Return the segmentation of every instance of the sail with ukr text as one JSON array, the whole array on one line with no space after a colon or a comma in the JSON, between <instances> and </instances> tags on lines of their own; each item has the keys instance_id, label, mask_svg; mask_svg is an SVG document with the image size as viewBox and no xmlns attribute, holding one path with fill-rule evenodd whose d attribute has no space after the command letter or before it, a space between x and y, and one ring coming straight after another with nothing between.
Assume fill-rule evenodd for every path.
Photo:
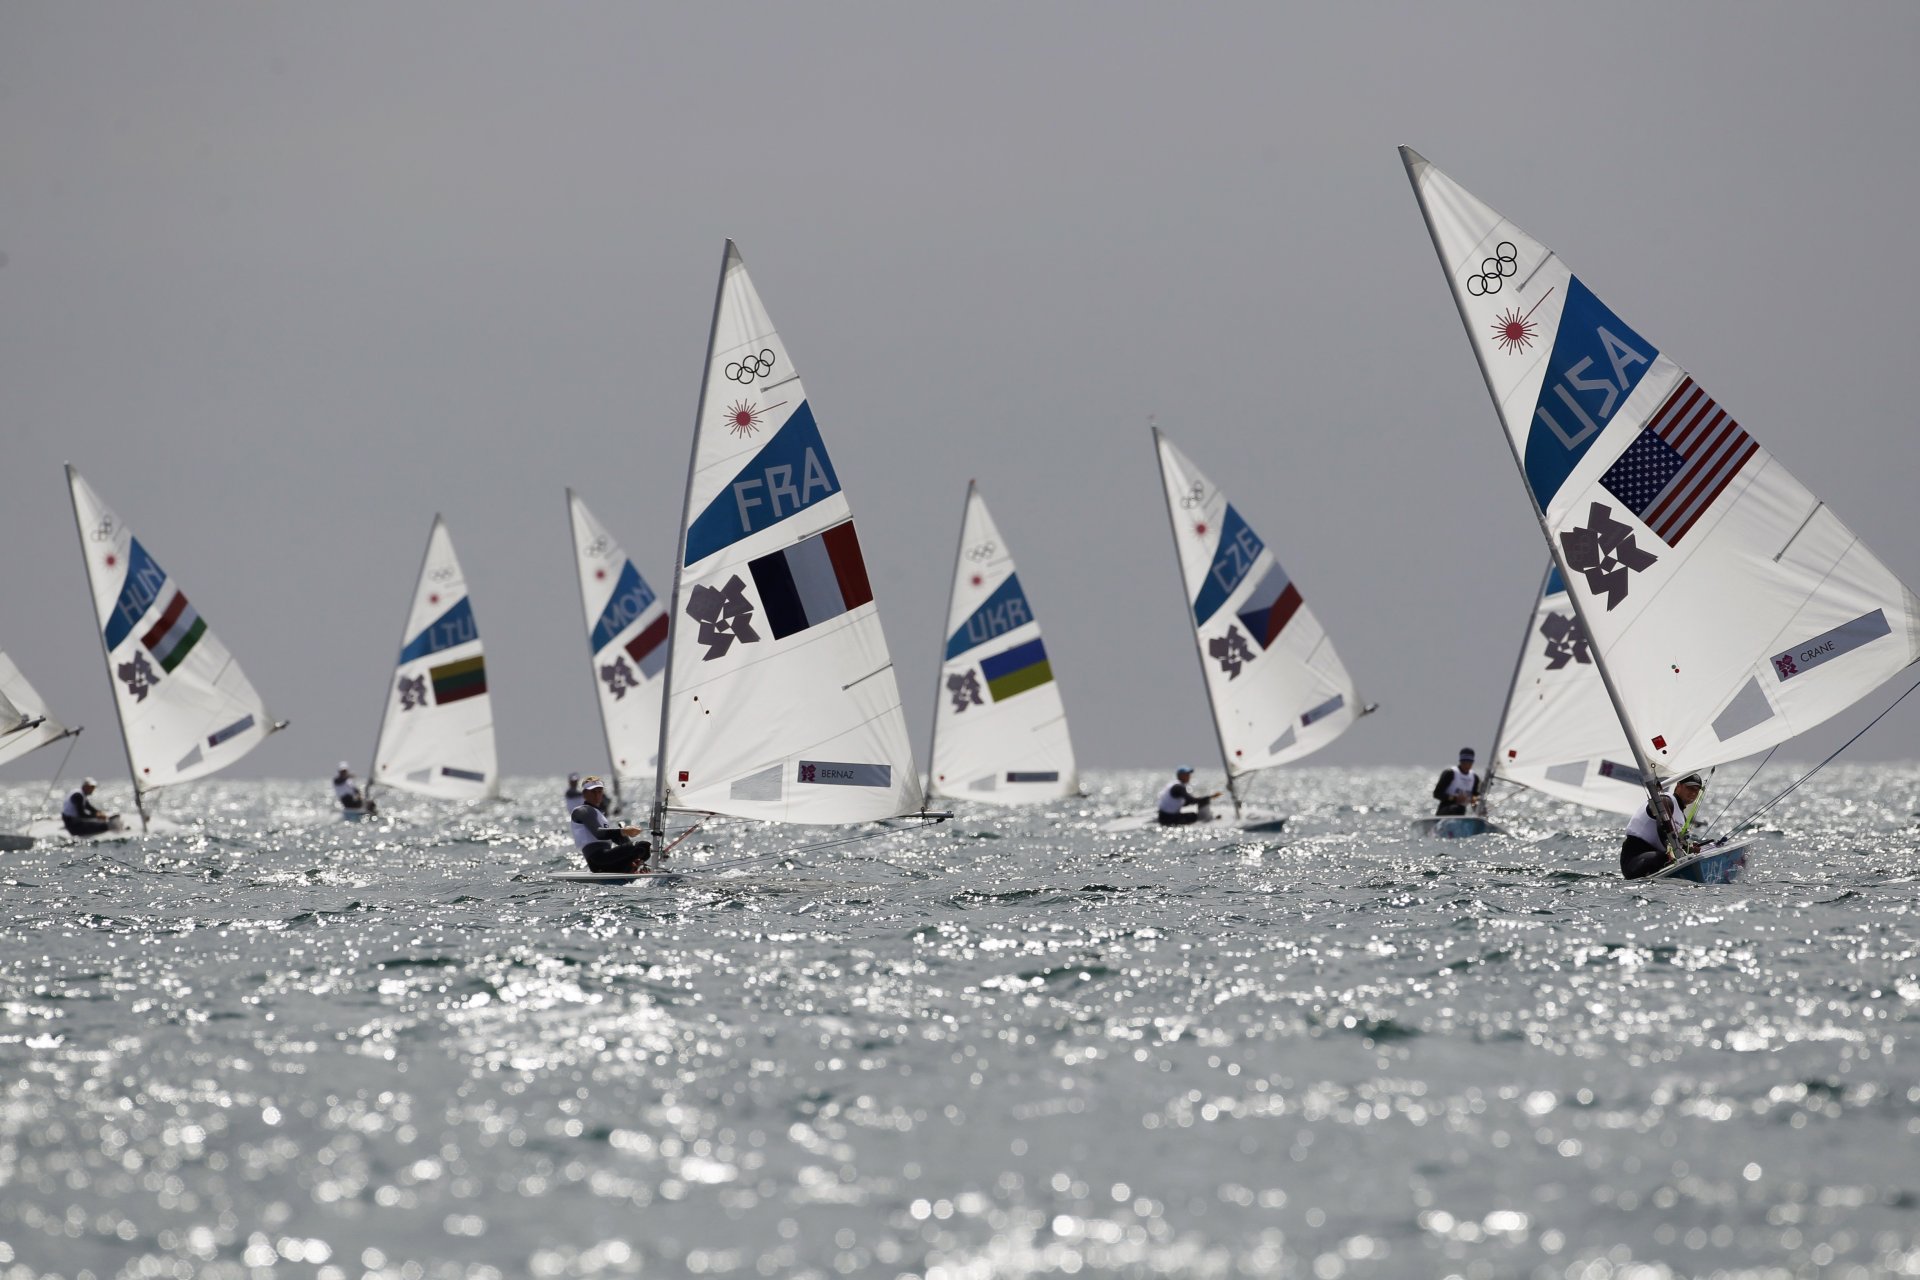
<instances>
[{"instance_id":1,"label":"sail with ukr text","mask_svg":"<svg viewBox=\"0 0 1920 1280\"><path fill-rule=\"evenodd\" d=\"M1638 766L1610 702L1583 629L1567 595L1558 567L1550 567L1529 619L1491 757L1489 775L1575 804L1618 813L1634 813L1645 807L1648 799Z\"/></svg>"},{"instance_id":2,"label":"sail with ukr text","mask_svg":"<svg viewBox=\"0 0 1920 1280\"><path fill-rule=\"evenodd\" d=\"M436 515L411 603L398 661L389 686L370 781L441 799L475 800L499 795L498 768L484 652L464 575L445 522Z\"/></svg>"},{"instance_id":3,"label":"sail with ukr text","mask_svg":"<svg viewBox=\"0 0 1920 1280\"><path fill-rule=\"evenodd\" d=\"M791 822L836 823L883 818L920 810L923 794L852 508L789 354L730 241L725 251L693 444L673 600L659 795L669 807Z\"/></svg>"},{"instance_id":4,"label":"sail with ukr text","mask_svg":"<svg viewBox=\"0 0 1920 1280\"><path fill-rule=\"evenodd\" d=\"M1920 601L1819 499L1805 488L1675 359L1610 309L1557 255L1408 148L1401 152L1465 327L1553 553L1585 618L1590 645L1611 679L1632 748L1657 775L1669 777L1765 750L1849 707L1920 656ZM1832 440L1845 424L1821 423L1822 438Z\"/></svg>"},{"instance_id":5,"label":"sail with ukr text","mask_svg":"<svg viewBox=\"0 0 1920 1280\"><path fill-rule=\"evenodd\" d=\"M1286 570L1226 495L1155 427L1154 435L1186 596L1226 770L1232 778L1304 757L1336 740L1368 709L1324 630Z\"/></svg>"},{"instance_id":6,"label":"sail with ukr text","mask_svg":"<svg viewBox=\"0 0 1920 1280\"><path fill-rule=\"evenodd\" d=\"M589 648L589 663L616 785L621 777L653 776L658 742L662 681L667 654L666 608L619 544L578 495L568 490L571 528Z\"/></svg>"},{"instance_id":7,"label":"sail with ukr text","mask_svg":"<svg viewBox=\"0 0 1920 1280\"><path fill-rule=\"evenodd\" d=\"M279 727L251 682L183 588L71 465L67 467L72 503L137 799L158 788L207 776L240 760Z\"/></svg>"},{"instance_id":8,"label":"sail with ukr text","mask_svg":"<svg viewBox=\"0 0 1920 1280\"><path fill-rule=\"evenodd\" d=\"M1078 794L1078 782L1065 710L1041 631L1007 544L976 487L970 483L956 558L934 715L934 734L930 760L930 789L939 794L1000 803L1043 801Z\"/></svg>"},{"instance_id":9,"label":"sail with ukr text","mask_svg":"<svg viewBox=\"0 0 1920 1280\"><path fill-rule=\"evenodd\" d=\"M0 652L0 766L16 760L43 746L68 736L70 731L48 712L43 700L7 654Z\"/></svg>"}]
</instances>

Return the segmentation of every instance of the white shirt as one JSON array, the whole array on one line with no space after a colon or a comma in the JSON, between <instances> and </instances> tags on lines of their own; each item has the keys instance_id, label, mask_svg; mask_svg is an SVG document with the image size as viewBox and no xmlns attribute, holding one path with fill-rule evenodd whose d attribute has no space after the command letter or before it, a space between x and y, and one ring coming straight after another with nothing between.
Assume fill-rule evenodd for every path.
<instances>
[{"instance_id":1,"label":"white shirt","mask_svg":"<svg viewBox=\"0 0 1920 1280\"><path fill-rule=\"evenodd\" d=\"M583 850L590 844L601 841L606 838L599 834L599 829L607 827L611 825L604 812L583 802L575 809L586 809L593 817L593 826L584 825L570 816L571 833L579 849Z\"/></svg>"},{"instance_id":2,"label":"white shirt","mask_svg":"<svg viewBox=\"0 0 1920 1280\"><path fill-rule=\"evenodd\" d=\"M63 805L62 816L68 818L80 818L91 814L92 808L90 799L86 797L83 790L77 789L67 797Z\"/></svg>"},{"instance_id":3,"label":"white shirt","mask_svg":"<svg viewBox=\"0 0 1920 1280\"><path fill-rule=\"evenodd\" d=\"M333 784L333 791L337 799L344 803L351 798L357 798L359 794L359 789L352 775L348 774L345 779L336 779Z\"/></svg>"},{"instance_id":4,"label":"white shirt","mask_svg":"<svg viewBox=\"0 0 1920 1280\"><path fill-rule=\"evenodd\" d=\"M1192 795L1190 789L1183 783L1177 780L1162 790L1157 801L1158 811L1164 814L1178 814L1185 808L1181 795L1175 794L1178 787L1191 801L1199 802L1200 798Z\"/></svg>"},{"instance_id":5,"label":"white shirt","mask_svg":"<svg viewBox=\"0 0 1920 1280\"><path fill-rule=\"evenodd\" d=\"M1630 818L1627 828L1627 836L1638 838L1652 845L1659 846L1663 844L1657 822L1644 806ZM1676 819L1677 803L1673 795L1663 794L1661 800L1665 808L1669 823L1677 830L1680 824Z\"/></svg>"},{"instance_id":6,"label":"white shirt","mask_svg":"<svg viewBox=\"0 0 1920 1280\"><path fill-rule=\"evenodd\" d=\"M1449 798L1470 799L1478 789L1480 781L1479 775L1471 770L1462 771L1457 768L1453 771L1453 777L1449 785Z\"/></svg>"}]
</instances>

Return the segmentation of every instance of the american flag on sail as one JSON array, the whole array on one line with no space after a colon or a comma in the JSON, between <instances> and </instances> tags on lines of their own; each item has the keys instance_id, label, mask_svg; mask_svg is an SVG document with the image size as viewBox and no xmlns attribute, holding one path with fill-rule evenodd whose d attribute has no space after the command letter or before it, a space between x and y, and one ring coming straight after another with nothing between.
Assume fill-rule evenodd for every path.
<instances>
[{"instance_id":1,"label":"american flag on sail","mask_svg":"<svg viewBox=\"0 0 1920 1280\"><path fill-rule=\"evenodd\" d=\"M1674 547L1759 449L1757 444L1690 379L1686 377L1636 438L1601 478L1601 485L1637 515L1662 541Z\"/></svg>"}]
</instances>

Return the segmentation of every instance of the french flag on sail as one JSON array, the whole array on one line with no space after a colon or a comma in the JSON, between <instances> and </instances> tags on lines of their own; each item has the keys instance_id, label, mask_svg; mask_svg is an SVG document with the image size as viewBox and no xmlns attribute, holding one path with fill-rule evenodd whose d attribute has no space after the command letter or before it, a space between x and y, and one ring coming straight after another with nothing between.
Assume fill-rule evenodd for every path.
<instances>
[{"instance_id":1,"label":"french flag on sail","mask_svg":"<svg viewBox=\"0 0 1920 1280\"><path fill-rule=\"evenodd\" d=\"M1757 444L1687 376L1636 438L1601 478L1601 486L1634 512L1662 541L1674 547L1759 449Z\"/></svg>"}]
</instances>

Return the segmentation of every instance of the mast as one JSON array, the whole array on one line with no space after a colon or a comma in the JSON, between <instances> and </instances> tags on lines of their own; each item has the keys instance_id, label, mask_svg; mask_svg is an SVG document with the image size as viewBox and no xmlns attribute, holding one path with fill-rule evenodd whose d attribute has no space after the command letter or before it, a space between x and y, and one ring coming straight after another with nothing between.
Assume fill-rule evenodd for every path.
<instances>
[{"instance_id":1,"label":"mast","mask_svg":"<svg viewBox=\"0 0 1920 1280\"><path fill-rule=\"evenodd\" d=\"M1650 807L1663 834L1671 838L1671 829L1664 816L1659 780L1624 707L1599 646L1591 646L1594 663L1633 754L1649 796ZM1501 431L1529 499L1533 502L1536 520L1554 565L1560 570L1563 580L1572 583L1573 575L1547 523L1543 506L1534 492L1524 464L1510 433ZM1401 157L1444 274L1447 260L1426 197L1413 168L1411 148L1400 147ZM1487 391L1498 412L1500 403L1481 349L1470 342ZM1570 588L1567 593L1580 627L1589 636L1594 635L1578 593ZM1471 334L1474 328L1449 280L1447 290L1466 333Z\"/></svg>"},{"instance_id":2,"label":"mast","mask_svg":"<svg viewBox=\"0 0 1920 1280\"><path fill-rule=\"evenodd\" d=\"M393 695L392 684L393 677L390 670L388 692L383 703L383 711L377 731L375 748L371 759L364 796L367 801L371 802L377 777L379 747L384 738L385 727L392 710ZM414 592L409 594L406 614L403 618L402 648L408 643L407 627L412 617L414 595L418 593L419 583L424 577L433 541L433 533L442 523L441 513L436 514L423 550L420 566L416 573Z\"/></svg>"},{"instance_id":3,"label":"mast","mask_svg":"<svg viewBox=\"0 0 1920 1280\"><path fill-rule=\"evenodd\" d=\"M1211 720L1215 731L1216 743L1227 780L1227 791L1234 804L1236 820L1241 814L1241 803L1236 783L1219 725L1217 711L1213 705L1211 690L1207 677L1205 655L1201 648L1198 630L1190 625L1196 656L1202 672L1203 689L1207 692ZM1155 450L1155 459L1162 481L1162 495L1169 523L1170 538L1176 551L1176 561L1183 589L1183 609L1191 614L1192 606L1186 595L1192 589L1186 581L1184 566L1179 564L1179 530L1167 488L1165 464L1160 451L1161 434L1154 419L1150 416L1149 423Z\"/></svg>"},{"instance_id":4,"label":"mast","mask_svg":"<svg viewBox=\"0 0 1920 1280\"><path fill-rule=\"evenodd\" d=\"M612 780L614 796L614 813L620 813L624 807L621 793L619 772L606 715L594 671L593 632L588 632L590 684L594 693L593 701L601 724L609 762L609 774ZM587 608L584 583L579 566L580 551L574 514L575 493L569 486L566 490L569 532L576 558L575 580L584 616Z\"/></svg>"},{"instance_id":5,"label":"mast","mask_svg":"<svg viewBox=\"0 0 1920 1280\"><path fill-rule=\"evenodd\" d=\"M94 605L94 628L99 637L110 693L120 728L128 774L132 785L143 834L147 826L147 815L144 805L144 795L133 759L119 696L114 691L111 655L106 646L105 634L100 625L96 598ZM90 593L94 585L92 563L85 550L86 544L85 533L81 526L73 484L76 471L69 462L65 467L69 484L70 506L73 512L77 538L81 547Z\"/></svg>"},{"instance_id":6,"label":"mast","mask_svg":"<svg viewBox=\"0 0 1920 1280\"><path fill-rule=\"evenodd\" d=\"M698 446L706 414L707 398L720 310L723 301L728 266L737 253L731 238L725 241L722 264L718 277L692 440L681 516L674 546L673 579L667 612L668 626L666 667L663 678L655 793L650 830L657 844L664 835L668 772L667 752L673 679L676 662L675 643L690 510L691 492L699 451Z\"/></svg>"},{"instance_id":7,"label":"mast","mask_svg":"<svg viewBox=\"0 0 1920 1280\"><path fill-rule=\"evenodd\" d=\"M1498 765L1500 748L1508 715L1527 650L1533 635L1532 620L1554 572L1554 562L1550 559L1549 566L1543 573L1540 587L1533 598L1534 609L1529 612L1527 625L1523 630L1522 642L1518 649L1506 697L1503 702L1492 743L1487 770L1487 794L1490 794L1493 781L1493 771Z\"/></svg>"},{"instance_id":8,"label":"mast","mask_svg":"<svg viewBox=\"0 0 1920 1280\"><path fill-rule=\"evenodd\" d=\"M943 624L940 637L939 656L936 662L936 689L929 740L927 795L931 795L935 784L933 774L940 714L941 699L944 695L943 672L945 661L946 624ZM970 479L966 497L963 503L963 514L957 534L952 573L950 579L948 623L952 616L954 595L957 590L961 561L965 543L967 522L977 484L976 479Z\"/></svg>"}]
</instances>

